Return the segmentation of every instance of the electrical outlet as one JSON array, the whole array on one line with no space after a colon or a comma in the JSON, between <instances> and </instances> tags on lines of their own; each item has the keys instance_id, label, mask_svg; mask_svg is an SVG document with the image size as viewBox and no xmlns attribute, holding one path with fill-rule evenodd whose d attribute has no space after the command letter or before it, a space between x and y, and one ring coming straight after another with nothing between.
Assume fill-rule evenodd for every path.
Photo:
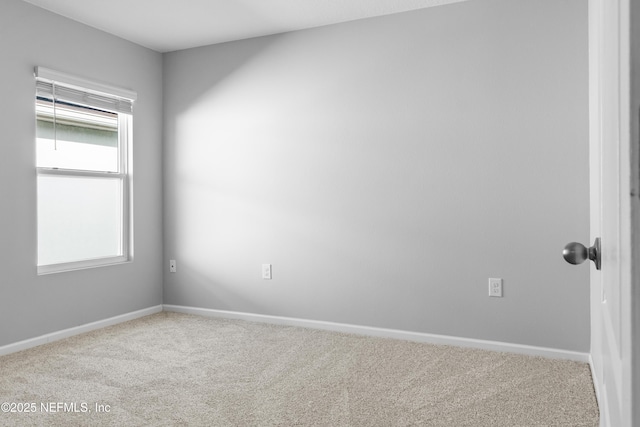
<instances>
[{"instance_id":1,"label":"electrical outlet","mask_svg":"<svg viewBox=\"0 0 640 427\"><path fill-rule=\"evenodd\" d=\"M262 264L262 278L265 280L271 280L272 278L272 268L271 264Z\"/></svg>"},{"instance_id":2,"label":"electrical outlet","mask_svg":"<svg viewBox=\"0 0 640 427\"><path fill-rule=\"evenodd\" d=\"M503 282L501 278L489 278L489 296L492 297L502 297L503 295Z\"/></svg>"},{"instance_id":3,"label":"electrical outlet","mask_svg":"<svg viewBox=\"0 0 640 427\"><path fill-rule=\"evenodd\" d=\"M177 269L176 262L176 260L170 260L169 267L170 273L176 273Z\"/></svg>"}]
</instances>

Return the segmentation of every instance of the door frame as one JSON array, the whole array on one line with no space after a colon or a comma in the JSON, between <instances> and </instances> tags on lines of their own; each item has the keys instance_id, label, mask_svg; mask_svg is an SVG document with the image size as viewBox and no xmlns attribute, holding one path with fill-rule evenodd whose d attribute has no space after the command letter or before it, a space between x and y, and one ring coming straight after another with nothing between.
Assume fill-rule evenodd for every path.
<instances>
[{"instance_id":1,"label":"door frame","mask_svg":"<svg viewBox=\"0 0 640 427\"><path fill-rule=\"evenodd\" d=\"M600 214L603 203L600 196L601 175L600 170L600 142L599 138L601 113L600 74L602 62L601 47L605 45L606 36L600 30L605 15L604 8L619 12L614 28L619 36L619 74L613 83L618 87L620 97L619 132L619 168L618 172L620 217L620 253L613 255L619 257L621 263L620 287L621 299L620 309L622 329L622 359L614 367L623 373L620 396L608 395L604 380L603 366L614 366L611 360L601 359L603 344L608 338L606 328L602 327L603 312L600 274L592 268L591 281L591 368L601 416L600 425L604 427L629 427L640 424L640 404L633 405L640 398L640 143L640 6L634 0L589 0L590 142L591 241L600 233ZM614 421L621 426L611 426L612 414Z\"/></svg>"},{"instance_id":2,"label":"door frame","mask_svg":"<svg viewBox=\"0 0 640 427\"><path fill-rule=\"evenodd\" d=\"M631 177L630 206L631 214L631 296L631 363L631 402L636 402L632 407L632 424L640 425L640 4L636 1L631 1L629 7L630 43L629 47L630 53L630 146Z\"/></svg>"}]
</instances>

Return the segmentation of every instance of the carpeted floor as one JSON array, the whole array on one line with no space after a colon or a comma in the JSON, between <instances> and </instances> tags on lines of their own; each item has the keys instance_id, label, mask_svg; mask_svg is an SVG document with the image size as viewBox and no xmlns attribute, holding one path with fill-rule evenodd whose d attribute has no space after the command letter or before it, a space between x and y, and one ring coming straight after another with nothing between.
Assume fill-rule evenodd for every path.
<instances>
[{"instance_id":1,"label":"carpeted floor","mask_svg":"<svg viewBox=\"0 0 640 427\"><path fill-rule=\"evenodd\" d=\"M85 426L308 426L598 426L598 412L588 365L574 362L339 333L164 312L6 356L0 357L0 425Z\"/></svg>"}]
</instances>

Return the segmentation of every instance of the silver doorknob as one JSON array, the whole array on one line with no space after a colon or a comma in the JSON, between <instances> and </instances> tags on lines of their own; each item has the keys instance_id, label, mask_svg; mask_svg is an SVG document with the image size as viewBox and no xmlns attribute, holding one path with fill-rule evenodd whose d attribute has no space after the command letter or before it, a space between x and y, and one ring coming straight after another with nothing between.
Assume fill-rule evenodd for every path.
<instances>
[{"instance_id":1,"label":"silver doorknob","mask_svg":"<svg viewBox=\"0 0 640 427\"><path fill-rule=\"evenodd\" d=\"M593 246L587 248L580 243L574 242L568 243L563 250L563 257L568 263L576 265L581 263L588 259L592 260L595 264L597 270L601 270L601 246L600 239L599 237L595 239Z\"/></svg>"}]
</instances>

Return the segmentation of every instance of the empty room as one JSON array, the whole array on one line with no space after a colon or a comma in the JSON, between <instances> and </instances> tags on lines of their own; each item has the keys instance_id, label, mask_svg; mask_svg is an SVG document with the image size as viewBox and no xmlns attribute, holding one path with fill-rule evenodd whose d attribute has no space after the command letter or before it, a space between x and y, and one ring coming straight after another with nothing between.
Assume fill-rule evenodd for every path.
<instances>
[{"instance_id":1,"label":"empty room","mask_svg":"<svg viewBox=\"0 0 640 427\"><path fill-rule=\"evenodd\" d=\"M640 224L640 7L629 0L303 0L109 0L2 0L0 7L0 84L3 92L0 208L0 426L110 426L200 425L205 426L632 426L640 424L638 357Z\"/></svg>"}]
</instances>

